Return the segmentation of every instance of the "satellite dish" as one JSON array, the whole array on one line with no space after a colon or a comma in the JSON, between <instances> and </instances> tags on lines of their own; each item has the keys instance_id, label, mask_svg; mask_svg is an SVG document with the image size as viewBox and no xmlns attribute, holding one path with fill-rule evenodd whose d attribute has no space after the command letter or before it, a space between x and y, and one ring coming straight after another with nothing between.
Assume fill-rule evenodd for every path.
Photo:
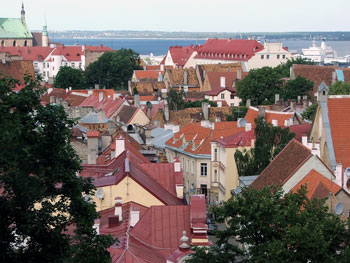
<instances>
[{"instance_id":1,"label":"satellite dish","mask_svg":"<svg viewBox=\"0 0 350 263\"><path fill-rule=\"evenodd\" d=\"M345 175L348 177L350 177L350 167L347 167L345 170Z\"/></svg>"},{"instance_id":2,"label":"satellite dish","mask_svg":"<svg viewBox=\"0 0 350 263\"><path fill-rule=\"evenodd\" d=\"M335 214L339 215L342 214L343 210L344 210L344 206L342 202L338 202L335 208Z\"/></svg>"},{"instance_id":3,"label":"satellite dish","mask_svg":"<svg viewBox=\"0 0 350 263\"><path fill-rule=\"evenodd\" d=\"M102 188L98 188L95 195L96 195L97 198L101 200L104 198L104 190Z\"/></svg>"}]
</instances>

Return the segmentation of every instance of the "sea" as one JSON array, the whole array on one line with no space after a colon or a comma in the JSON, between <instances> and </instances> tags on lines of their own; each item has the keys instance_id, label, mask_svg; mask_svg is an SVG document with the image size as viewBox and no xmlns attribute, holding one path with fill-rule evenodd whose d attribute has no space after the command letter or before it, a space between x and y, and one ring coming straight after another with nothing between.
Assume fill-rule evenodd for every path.
<instances>
[{"instance_id":1,"label":"sea","mask_svg":"<svg viewBox=\"0 0 350 263\"><path fill-rule=\"evenodd\" d=\"M195 45L201 45L205 43L206 39L100 39L90 38L86 39L80 38L78 39L58 38L53 39L53 43L54 42L62 43L66 45L72 45L79 44L92 45L96 46L101 44L117 50L123 48L133 49L136 52L141 55L148 55L161 56L166 54L170 46L188 46L192 44ZM308 48L313 45L313 40L267 40L270 42L282 42L284 47L288 47L289 50L294 51L301 52L301 48ZM350 55L350 41L326 41L326 45L332 47L336 52L337 56L342 57L346 55ZM316 45L320 46L320 42L316 40Z\"/></svg>"}]
</instances>

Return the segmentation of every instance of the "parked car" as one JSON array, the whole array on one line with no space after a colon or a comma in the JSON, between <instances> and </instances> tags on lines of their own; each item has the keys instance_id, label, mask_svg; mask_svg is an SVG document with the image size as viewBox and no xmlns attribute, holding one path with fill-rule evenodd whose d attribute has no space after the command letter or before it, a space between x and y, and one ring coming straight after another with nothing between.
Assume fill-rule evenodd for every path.
<instances>
[{"instance_id":1,"label":"parked car","mask_svg":"<svg viewBox=\"0 0 350 263\"><path fill-rule=\"evenodd\" d=\"M217 225L213 223L209 223L211 224L208 224L208 235L215 235L215 233L217 229Z\"/></svg>"}]
</instances>

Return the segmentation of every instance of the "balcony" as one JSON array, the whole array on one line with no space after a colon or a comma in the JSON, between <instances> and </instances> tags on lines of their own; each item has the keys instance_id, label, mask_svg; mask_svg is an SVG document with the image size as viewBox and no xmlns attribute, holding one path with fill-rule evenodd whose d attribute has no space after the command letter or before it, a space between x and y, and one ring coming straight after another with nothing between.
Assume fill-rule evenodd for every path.
<instances>
[{"instance_id":1,"label":"balcony","mask_svg":"<svg viewBox=\"0 0 350 263\"><path fill-rule=\"evenodd\" d=\"M225 187L219 182L211 182L211 188L217 188L223 193L227 192L226 191Z\"/></svg>"}]
</instances>

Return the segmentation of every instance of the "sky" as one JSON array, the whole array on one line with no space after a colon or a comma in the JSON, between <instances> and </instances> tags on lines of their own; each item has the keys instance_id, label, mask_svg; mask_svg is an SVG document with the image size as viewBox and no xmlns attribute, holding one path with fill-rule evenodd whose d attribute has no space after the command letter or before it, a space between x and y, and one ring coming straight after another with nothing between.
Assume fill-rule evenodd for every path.
<instances>
[{"instance_id":1,"label":"sky","mask_svg":"<svg viewBox=\"0 0 350 263\"><path fill-rule=\"evenodd\" d=\"M350 0L295 0L291 1L279 0L162 0L62 0L55 1L40 0L23 0L25 8L27 24L31 30L40 30L45 22L45 15L49 30L135 30L205 32L286 32L309 31L350 31L350 24L348 18L348 12L350 5ZM22 0L1 0L0 17L20 17Z\"/></svg>"}]
</instances>

